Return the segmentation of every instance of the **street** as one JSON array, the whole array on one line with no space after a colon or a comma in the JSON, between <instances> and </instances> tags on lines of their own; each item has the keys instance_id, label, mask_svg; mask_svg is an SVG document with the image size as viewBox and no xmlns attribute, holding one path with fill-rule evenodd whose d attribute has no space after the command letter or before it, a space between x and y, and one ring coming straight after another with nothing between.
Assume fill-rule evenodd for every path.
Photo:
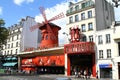
<instances>
[{"instance_id":1,"label":"street","mask_svg":"<svg viewBox=\"0 0 120 80\"><path fill-rule=\"evenodd\" d=\"M46 75L28 75L24 74L26 75L0 75L0 80L55 80L55 78L66 77L68 76L60 75L48 75L50 74ZM69 77L73 80L98 80L96 79L82 79L73 77ZM101 80L113 80L111 79L98 79Z\"/></svg>"}]
</instances>

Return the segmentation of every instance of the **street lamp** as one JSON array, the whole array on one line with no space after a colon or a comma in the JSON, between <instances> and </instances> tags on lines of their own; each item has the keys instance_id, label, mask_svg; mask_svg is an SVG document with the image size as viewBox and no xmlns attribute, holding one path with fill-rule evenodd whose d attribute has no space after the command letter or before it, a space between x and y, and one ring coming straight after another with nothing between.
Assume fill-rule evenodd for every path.
<instances>
[{"instance_id":1,"label":"street lamp","mask_svg":"<svg viewBox=\"0 0 120 80\"><path fill-rule=\"evenodd\" d=\"M112 0L115 4L116 9L120 4L118 3L120 0Z\"/></svg>"},{"instance_id":2,"label":"street lamp","mask_svg":"<svg viewBox=\"0 0 120 80\"><path fill-rule=\"evenodd\" d=\"M69 43L70 41L70 35L65 32L62 32L64 33L62 34L67 36Z\"/></svg>"}]
</instances>

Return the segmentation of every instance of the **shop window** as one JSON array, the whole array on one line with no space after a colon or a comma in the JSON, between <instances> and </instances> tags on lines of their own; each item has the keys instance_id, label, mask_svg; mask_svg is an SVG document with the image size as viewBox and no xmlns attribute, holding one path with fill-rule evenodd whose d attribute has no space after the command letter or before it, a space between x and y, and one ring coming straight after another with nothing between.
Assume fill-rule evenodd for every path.
<instances>
[{"instance_id":1,"label":"shop window","mask_svg":"<svg viewBox=\"0 0 120 80\"><path fill-rule=\"evenodd\" d=\"M103 50L99 50L99 59L102 59L103 57Z\"/></svg>"},{"instance_id":2,"label":"shop window","mask_svg":"<svg viewBox=\"0 0 120 80\"><path fill-rule=\"evenodd\" d=\"M111 58L111 49L107 49L107 58Z\"/></svg>"}]
</instances>

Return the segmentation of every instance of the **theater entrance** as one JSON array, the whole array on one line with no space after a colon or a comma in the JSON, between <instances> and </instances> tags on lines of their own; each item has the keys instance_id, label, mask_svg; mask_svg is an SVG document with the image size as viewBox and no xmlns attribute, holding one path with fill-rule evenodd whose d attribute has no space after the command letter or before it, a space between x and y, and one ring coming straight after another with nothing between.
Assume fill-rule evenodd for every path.
<instances>
[{"instance_id":1,"label":"theater entrance","mask_svg":"<svg viewBox=\"0 0 120 80\"><path fill-rule=\"evenodd\" d=\"M82 75L85 70L87 71L87 72L92 74L93 60L92 62L93 59L91 58L93 58L91 54L69 54L68 57L70 60L70 75L75 75L75 71L80 72L82 72Z\"/></svg>"}]
</instances>

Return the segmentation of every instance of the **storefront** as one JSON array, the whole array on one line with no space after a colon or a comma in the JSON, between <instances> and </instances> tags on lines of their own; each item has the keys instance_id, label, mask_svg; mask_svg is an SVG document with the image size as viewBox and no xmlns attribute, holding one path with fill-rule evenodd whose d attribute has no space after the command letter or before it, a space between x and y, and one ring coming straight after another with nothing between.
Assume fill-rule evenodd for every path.
<instances>
[{"instance_id":1,"label":"storefront","mask_svg":"<svg viewBox=\"0 0 120 80\"><path fill-rule=\"evenodd\" d=\"M3 66L2 64L3 69L14 69L14 70L18 68L18 61L17 57L13 56L10 56L2 58L2 60Z\"/></svg>"},{"instance_id":2,"label":"storefront","mask_svg":"<svg viewBox=\"0 0 120 80\"><path fill-rule=\"evenodd\" d=\"M21 64L22 68L21 69L27 73L33 72L37 71L38 74L64 74L64 55L56 55L54 56L37 56L33 58L26 59L22 59L22 66Z\"/></svg>"},{"instance_id":3,"label":"storefront","mask_svg":"<svg viewBox=\"0 0 120 80\"><path fill-rule=\"evenodd\" d=\"M100 78L112 78L112 64L101 64L99 65L100 71Z\"/></svg>"}]
</instances>

